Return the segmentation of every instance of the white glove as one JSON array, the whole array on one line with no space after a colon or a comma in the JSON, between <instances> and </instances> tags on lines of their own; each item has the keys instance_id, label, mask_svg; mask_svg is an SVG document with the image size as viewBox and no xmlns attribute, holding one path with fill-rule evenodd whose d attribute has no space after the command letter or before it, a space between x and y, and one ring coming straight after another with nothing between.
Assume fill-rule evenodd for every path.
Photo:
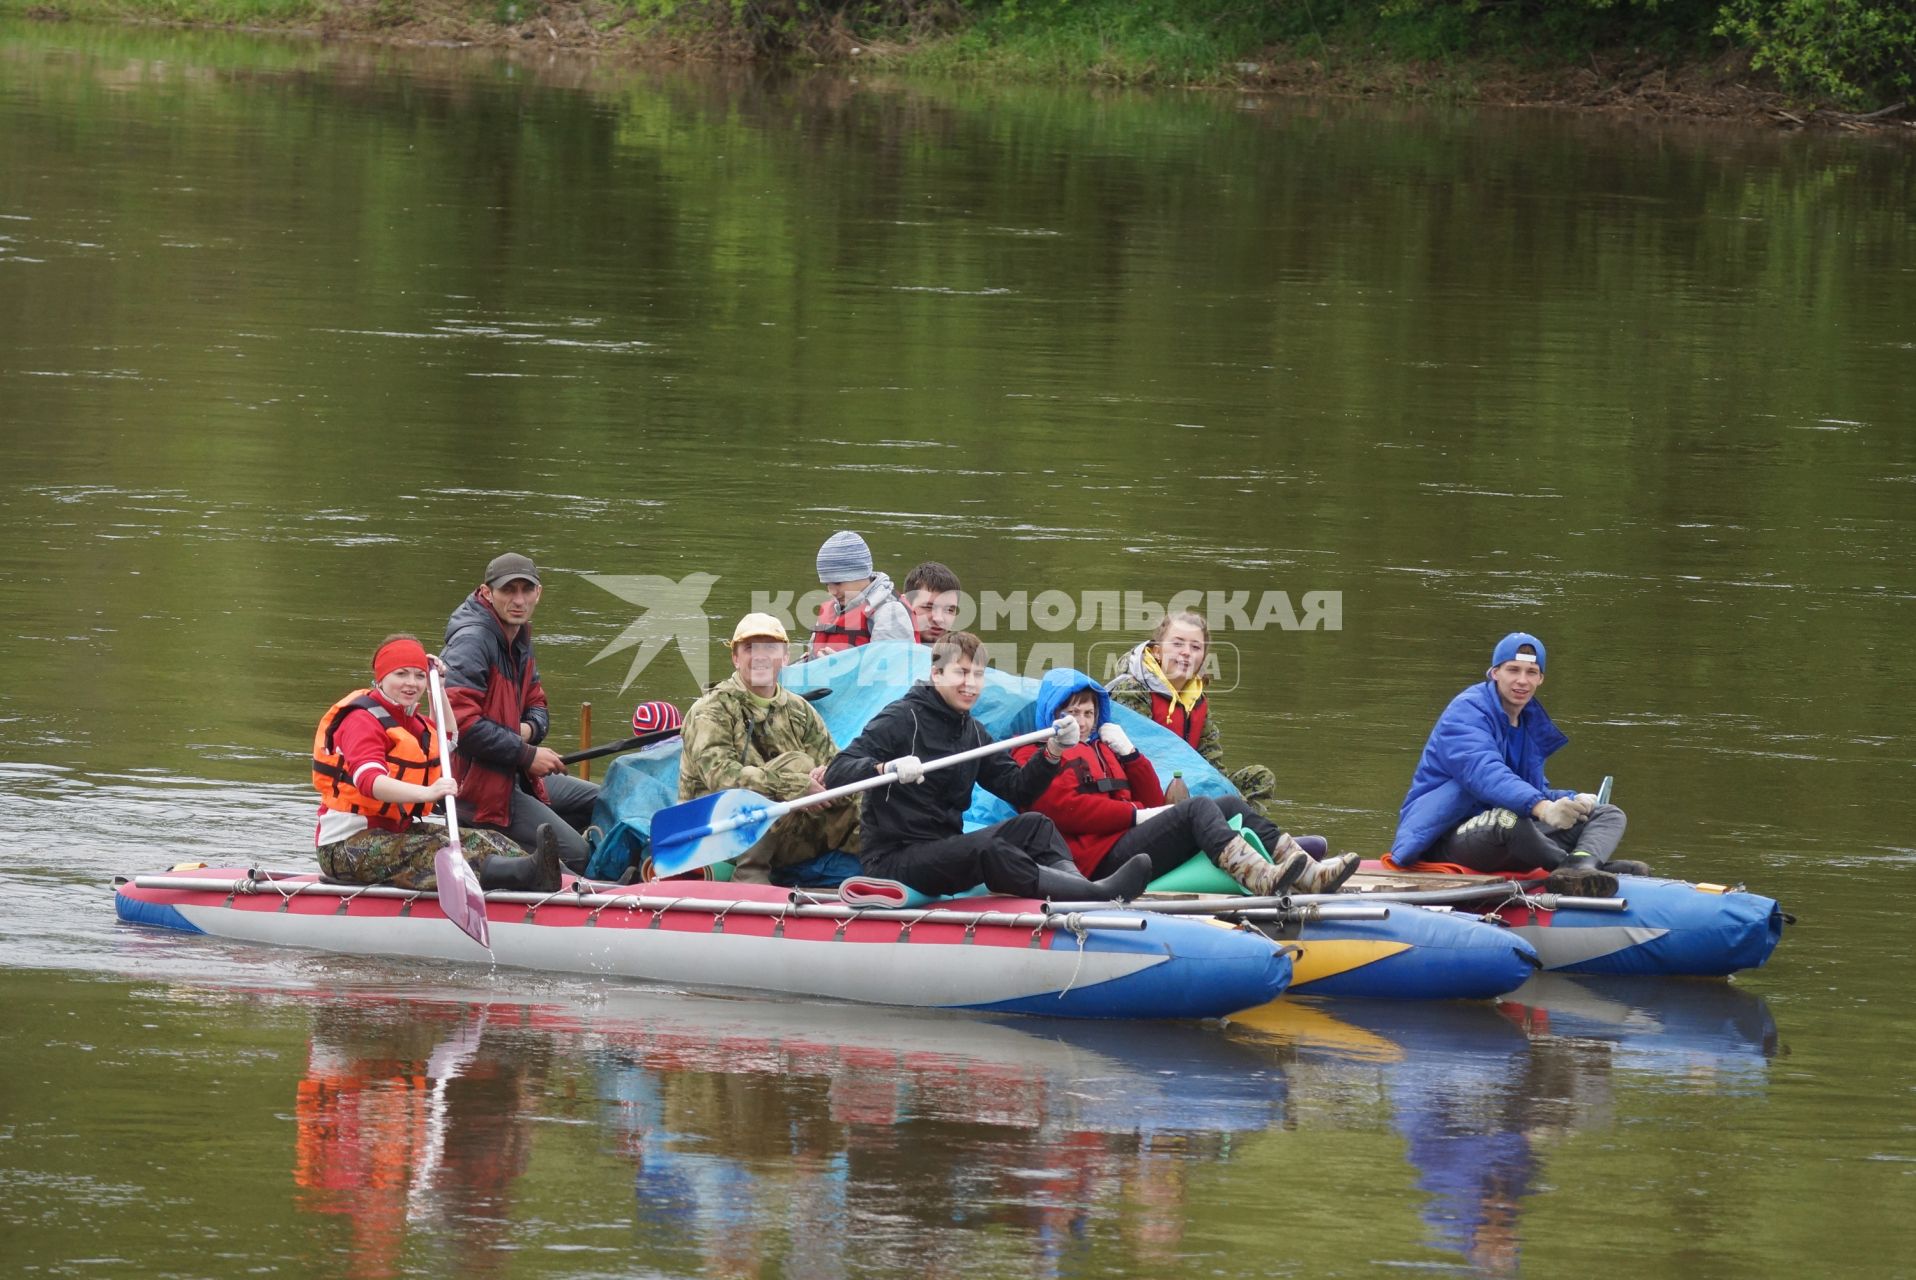
<instances>
[{"instance_id":1,"label":"white glove","mask_svg":"<svg viewBox=\"0 0 1916 1280\"><path fill-rule=\"evenodd\" d=\"M1136 809L1134 816L1134 826L1141 825L1161 814L1169 811L1175 806L1171 805L1165 805L1154 807L1140 807Z\"/></svg>"},{"instance_id":2,"label":"white glove","mask_svg":"<svg viewBox=\"0 0 1916 1280\"><path fill-rule=\"evenodd\" d=\"M1107 721L1099 727L1098 734L1101 740L1119 756L1126 757L1135 753L1135 748L1123 730L1114 722Z\"/></svg>"},{"instance_id":3,"label":"white glove","mask_svg":"<svg viewBox=\"0 0 1916 1280\"><path fill-rule=\"evenodd\" d=\"M1574 800L1587 817L1600 802L1597 796L1593 793L1579 793L1574 796Z\"/></svg>"},{"instance_id":4,"label":"white glove","mask_svg":"<svg viewBox=\"0 0 1916 1280\"><path fill-rule=\"evenodd\" d=\"M894 774L899 782L906 784L915 784L921 782L926 774L922 761L913 754L887 762L885 771Z\"/></svg>"},{"instance_id":5,"label":"white glove","mask_svg":"<svg viewBox=\"0 0 1916 1280\"><path fill-rule=\"evenodd\" d=\"M1061 715L1052 725L1053 741L1061 752L1075 746L1081 741L1081 729L1075 717L1068 715Z\"/></svg>"},{"instance_id":6,"label":"white glove","mask_svg":"<svg viewBox=\"0 0 1916 1280\"><path fill-rule=\"evenodd\" d=\"M1545 825L1555 830L1566 830L1576 825L1585 816L1573 798L1560 798L1544 802L1533 810L1534 816Z\"/></svg>"}]
</instances>

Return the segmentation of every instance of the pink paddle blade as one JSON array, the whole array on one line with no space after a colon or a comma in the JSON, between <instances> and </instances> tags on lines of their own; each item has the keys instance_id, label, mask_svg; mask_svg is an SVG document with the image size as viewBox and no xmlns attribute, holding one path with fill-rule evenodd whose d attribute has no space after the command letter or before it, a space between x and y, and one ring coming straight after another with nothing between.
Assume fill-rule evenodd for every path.
<instances>
[{"instance_id":1,"label":"pink paddle blade","mask_svg":"<svg viewBox=\"0 0 1916 1280\"><path fill-rule=\"evenodd\" d=\"M490 950L488 924L483 891L458 845L449 844L440 849L435 857L435 869L439 904L447 918L482 947Z\"/></svg>"}]
</instances>

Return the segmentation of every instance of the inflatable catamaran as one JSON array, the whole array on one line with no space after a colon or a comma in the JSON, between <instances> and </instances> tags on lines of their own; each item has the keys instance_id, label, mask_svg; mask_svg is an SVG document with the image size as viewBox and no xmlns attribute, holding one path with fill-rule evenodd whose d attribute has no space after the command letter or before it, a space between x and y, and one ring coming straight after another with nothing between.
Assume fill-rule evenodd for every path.
<instances>
[{"instance_id":1,"label":"inflatable catamaran","mask_svg":"<svg viewBox=\"0 0 1916 1280\"><path fill-rule=\"evenodd\" d=\"M356 954L424 958L877 1004L1093 1018L1207 1018L1248 1010L1286 993L1403 999L1491 998L1513 990L1540 968L1579 973L1720 975L1763 964L1780 938L1784 917L1776 902L1750 893L1626 876L1618 899L1558 899L1493 877L1407 876L1373 865L1340 895L1253 900L1201 856L1154 884L1152 896L1128 909L978 896L929 902L913 894L877 907L848 903L827 887L802 890L680 879L621 886L582 878L551 894L496 892L485 896L490 951L453 926L433 896L387 887L327 883L317 873L201 868L118 878L115 904L121 920L242 940ZM875 712L928 674L929 652L922 647L874 644L787 667L785 683L811 692L836 741L849 742ZM653 814L677 801L678 744L670 741L613 763L595 816L592 873L609 878L644 860ZM1167 780L1178 772L1196 794L1227 794L1230 785L1175 735L1121 707L1116 718ZM992 671L974 713L997 738L1031 730L1037 682ZM976 790L967 829L1012 816L998 799Z\"/></svg>"}]
</instances>

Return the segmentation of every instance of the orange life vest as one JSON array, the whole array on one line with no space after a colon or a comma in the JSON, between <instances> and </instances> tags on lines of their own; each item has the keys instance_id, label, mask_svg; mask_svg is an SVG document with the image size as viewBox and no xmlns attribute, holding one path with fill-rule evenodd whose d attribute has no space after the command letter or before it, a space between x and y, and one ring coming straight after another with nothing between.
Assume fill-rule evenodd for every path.
<instances>
[{"instance_id":1,"label":"orange life vest","mask_svg":"<svg viewBox=\"0 0 1916 1280\"><path fill-rule=\"evenodd\" d=\"M328 708L317 725L313 749L313 782L324 805L333 810L395 821L409 821L420 817L431 807L426 804L401 805L377 800L355 789L344 755L333 742L342 720L354 710L364 710L373 715L385 732L388 740L386 759L388 775L409 783L428 786L440 776L439 760L374 697L370 689L357 689ZM427 719L428 737L433 737L431 721Z\"/></svg>"},{"instance_id":2,"label":"orange life vest","mask_svg":"<svg viewBox=\"0 0 1916 1280\"><path fill-rule=\"evenodd\" d=\"M1207 718L1207 698L1202 694L1188 711L1171 698L1152 690L1151 697L1151 719L1170 729L1195 750L1200 743Z\"/></svg>"}]
</instances>

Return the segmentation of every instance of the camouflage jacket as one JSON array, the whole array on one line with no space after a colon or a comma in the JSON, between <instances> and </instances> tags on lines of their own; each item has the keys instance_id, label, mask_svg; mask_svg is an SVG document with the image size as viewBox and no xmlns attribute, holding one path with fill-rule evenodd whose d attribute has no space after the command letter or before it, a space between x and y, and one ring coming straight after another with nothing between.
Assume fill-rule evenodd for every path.
<instances>
[{"instance_id":1,"label":"camouflage jacket","mask_svg":"<svg viewBox=\"0 0 1916 1280\"><path fill-rule=\"evenodd\" d=\"M735 674L698 699L686 714L683 727L679 794L681 802L728 788L746 788L776 800L791 800L807 793L813 768L828 763L838 751L821 716L805 699L782 687L768 708L755 703Z\"/></svg>"}]
</instances>

